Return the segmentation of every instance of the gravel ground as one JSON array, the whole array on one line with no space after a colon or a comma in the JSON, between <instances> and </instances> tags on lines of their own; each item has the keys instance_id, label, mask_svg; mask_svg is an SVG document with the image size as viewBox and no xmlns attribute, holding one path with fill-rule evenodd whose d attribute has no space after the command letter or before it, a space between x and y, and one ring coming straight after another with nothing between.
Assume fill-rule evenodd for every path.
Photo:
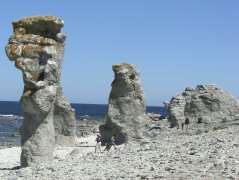
<instances>
[{"instance_id":1,"label":"gravel ground","mask_svg":"<svg viewBox=\"0 0 239 180\"><path fill-rule=\"evenodd\" d=\"M55 157L54 161L50 163L42 164L32 167L19 169L20 148L16 147L0 150L0 179L50 179L125 179L216 179L239 179L239 125L227 128L213 131L197 135L189 130L187 132L175 129L161 130L156 130L158 135L154 137L154 139L139 143L138 142L117 146L117 149L112 148L109 152L105 151L94 153L95 135L82 138L79 139L79 146L66 148L60 147L56 148L54 155Z\"/></svg>"}]
</instances>

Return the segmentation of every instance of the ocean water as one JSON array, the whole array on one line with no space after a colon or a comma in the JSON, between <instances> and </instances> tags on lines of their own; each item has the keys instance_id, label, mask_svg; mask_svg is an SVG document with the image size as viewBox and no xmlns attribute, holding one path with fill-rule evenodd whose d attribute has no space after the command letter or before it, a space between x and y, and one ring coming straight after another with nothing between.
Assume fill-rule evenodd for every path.
<instances>
[{"instance_id":1,"label":"ocean water","mask_svg":"<svg viewBox=\"0 0 239 180\"><path fill-rule=\"evenodd\" d=\"M0 142L12 143L16 144L20 144L19 130L22 125L23 119L23 112L21 106L19 102L5 101L0 101ZM101 121L105 119L106 117L107 105L91 104L78 104L72 103L71 105L75 110L75 114L78 121L80 121L84 119L92 119L97 121ZM167 116L167 113L163 107L147 106L147 112L150 112L163 115L163 116Z\"/></svg>"}]
</instances>

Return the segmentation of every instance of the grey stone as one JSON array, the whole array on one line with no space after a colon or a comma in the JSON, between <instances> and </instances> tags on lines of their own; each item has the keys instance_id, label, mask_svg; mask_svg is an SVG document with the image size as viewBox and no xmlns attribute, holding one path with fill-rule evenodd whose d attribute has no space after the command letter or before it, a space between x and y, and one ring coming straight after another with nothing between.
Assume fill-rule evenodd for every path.
<instances>
[{"instance_id":1,"label":"grey stone","mask_svg":"<svg viewBox=\"0 0 239 180\"><path fill-rule=\"evenodd\" d=\"M66 154L66 158L69 159L77 157L81 152L77 149L75 149L70 152L71 153Z\"/></svg>"},{"instance_id":2,"label":"grey stone","mask_svg":"<svg viewBox=\"0 0 239 180\"><path fill-rule=\"evenodd\" d=\"M50 38L46 38L42 36L38 35L28 34L14 34L14 36L11 36L9 39L9 43L12 44L17 43L28 44L31 43L29 44L34 44L43 45L44 46L57 44L58 43L54 40Z\"/></svg>"},{"instance_id":3,"label":"grey stone","mask_svg":"<svg viewBox=\"0 0 239 180\"><path fill-rule=\"evenodd\" d=\"M15 21L11 24L13 24L14 31L20 27L25 29L25 34L31 34L38 35L49 38L55 39L56 34L60 33L61 28L64 26L64 22L62 19L53 17L54 16L34 16L36 17L31 17L22 19ZM17 34L19 34L18 32Z\"/></svg>"},{"instance_id":4,"label":"grey stone","mask_svg":"<svg viewBox=\"0 0 239 180\"><path fill-rule=\"evenodd\" d=\"M27 34L26 33L26 29L21 27L19 27L14 30L14 34L19 35Z\"/></svg>"},{"instance_id":5,"label":"grey stone","mask_svg":"<svg viewBox=\"0 0 239 180\"><path fill-rule=\"evenodd\" d=\"M112 89L109 98L107 117L106 124L101 126L100 127L100 132L102 136L102 141L106 142L110 141L112 135L115 133L116 143L119 144L133 140L138 140L143 139L146 129L146 125L150 118L146 113L145 97L143 89L139 76L139 70L133 65L122 63L124 64L113 65L113 70L115 74L115 78L112 83Z\"/></svg>"},{"instance_id":6,"label":"grey stone","mask_svg":"<svg viewBox=\"0 0 239 180\"><path fill-rule=\"evenodd\" d=\"M66 36L62 33L58 33L56 36L56 41L62 43L64 43L66 39Z\"/></svg>"},{"instance_id":7,"label":"grey stone","mask_svg":"<svg viewBox=\"0 0 239 180\"><path fill-rule=\"evenodd\" d=\"M62 95L62 91L60 87L57 92L56 100L54 106L54 122L56 143L57 145L66 146L71 146L75 144L76 130L75 111L70 105L67 99Z\"/></svg>"},{"instance_id":8,"label":"grey stone","mask_svg":"<svg viewBox=\"0 0 239 180\"><path fill-rule=\"evenodd\" d=\"M67 100L63 95L60 84L61 68L64 52L64 46L63 41L59 43L55 41L57 35L64 24L63 20L49 16L40 16L38 17L32 17L23 19L13 22L14 31L14 35L9 38L9 43L6 47L6 54L8 55L9 59L15 61L15 66L23 72L24 90L20 101L24 111L24 121L20 131L22 151L21 156L21 165L22 167L34 165L43 162L51 161L53 158L53 152L55 145L75 145L76 129L76 124L74 111Z\"/></svg>"},{"instance_id":9,"label":"grey stone","mask_svg":"<svg viewBox=\"0 0 239 180\"><path fill-rule=\"evenodd\" d=\"M148 113L147 114L152 120L156 120L155 121L164 119L165 117L160 114Z\"/></svg>"},{"instance_id":10,"label":"grey stone","mask_svg":"<svg viewBox=\"0 0 239 180\"><path fill-rule=\"evenodd\" d=\"M24 45L22 44L8 44L5 49L6 51L6 53L9 59L14 61L15 60L20 57L21 57Z\"/></svg>"},{"instance_id":11,"label":"grey stone","mask_svg":"<svg viewBox=\"0 0 239 180\"><path fill-rule=\"evenodd\" d=\"M219 129L224 128L230 125L236 124L237 121L238 123L239 105L238 101L226 91L216 86L216 85L211 84L209 85L199 85L195 88L188 88L182 93L178 94L171 99L170 103L165 103L165 107L169 113L169 120L173 127L181 123L181 121L185 119L185 117L189 117L190 121L192 127L198 128L211 129L209 130L215 129Z\"/></svg>"}]
</instances>

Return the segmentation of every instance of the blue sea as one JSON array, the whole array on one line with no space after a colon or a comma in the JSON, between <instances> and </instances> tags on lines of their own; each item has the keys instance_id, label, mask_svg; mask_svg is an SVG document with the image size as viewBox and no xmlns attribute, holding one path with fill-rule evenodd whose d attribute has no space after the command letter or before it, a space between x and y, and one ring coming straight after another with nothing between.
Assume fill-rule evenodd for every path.
<instances>
[{"instance_id":1,"label":"blue sea","mask_svg":"<svg viewBox=\"0 0 239 180\"><path fill-rule=\"evenodd\" d=\"M19 130L22 125L23 119L23 112L21 106L19 102L7 101L0 101L0 142L3 142L15 144L20 144ZM106 120L105 119L106 117L107 105L93 104L80 104L72 103L71 105L75 110L75 114L78 121L80 121L84 119L92 119L98 121ZM167 117L167 113L163 107L147 106L147 112L151 112L156 114L160 114Z\"/></svg>"}]
</instances>

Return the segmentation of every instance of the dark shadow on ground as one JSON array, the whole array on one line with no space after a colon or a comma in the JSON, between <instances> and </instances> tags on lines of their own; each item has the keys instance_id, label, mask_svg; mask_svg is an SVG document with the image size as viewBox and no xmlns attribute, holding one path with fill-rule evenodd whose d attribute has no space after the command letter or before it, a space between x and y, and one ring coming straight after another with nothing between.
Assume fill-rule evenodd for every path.
<instances>
[{"instance_id":1,"label":"dark shadow on ground","mask_svg":"<svg viewBox=\"0 0 239 180\"><path fill-rule=\"evenodd\" d=\"M12 168L0 168L0 170L17 170L21 168L20 166L16 166Z\"/></svg>"}]
</instances>

